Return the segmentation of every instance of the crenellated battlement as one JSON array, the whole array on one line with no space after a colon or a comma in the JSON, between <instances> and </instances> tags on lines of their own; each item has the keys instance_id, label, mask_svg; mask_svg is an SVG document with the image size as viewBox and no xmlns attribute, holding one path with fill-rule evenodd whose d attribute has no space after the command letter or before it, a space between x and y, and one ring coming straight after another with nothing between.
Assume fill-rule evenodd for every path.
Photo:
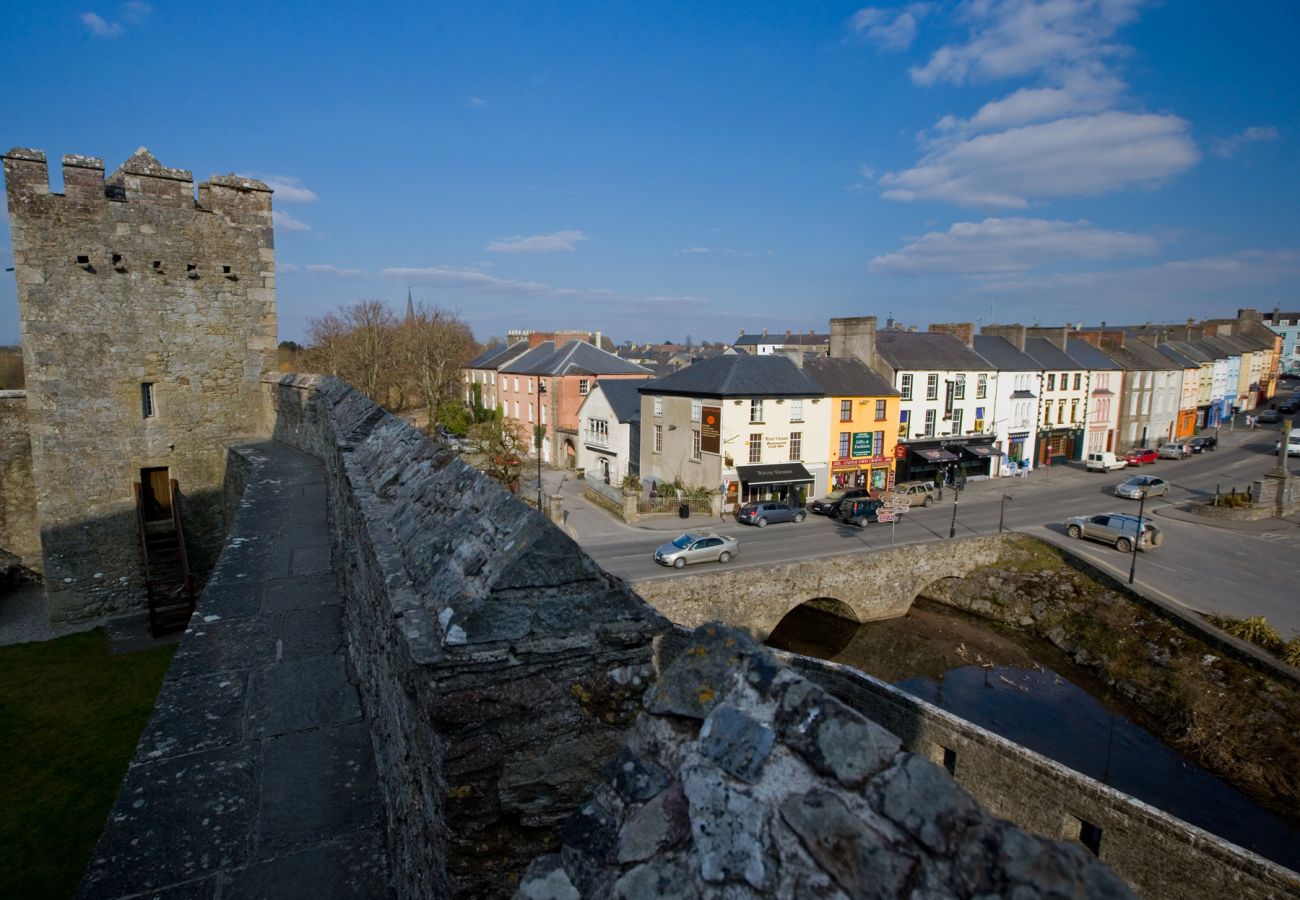
<instances>
[{"instance_id":1,"label":"crenellated battlement","mask_svg":"<svg viewBox=\"0 0 1300 900\"><path fill-rule=\"evenodd\" d=\"M62 158L64 192L60 195L51 192L47 157L43 150L16 147L2 156L10 209L37 201L38 197L59 198L65 203L86 206L111 202L141 203L164 208L191 209L241 215L253 212L270 214L272 190L261 181L232 174L211 176L209 180L198 184L197 198L192 171L164 166L142 146L106 178L104 160L97 157L69 154Z\"/></svg>"}]
</instances>

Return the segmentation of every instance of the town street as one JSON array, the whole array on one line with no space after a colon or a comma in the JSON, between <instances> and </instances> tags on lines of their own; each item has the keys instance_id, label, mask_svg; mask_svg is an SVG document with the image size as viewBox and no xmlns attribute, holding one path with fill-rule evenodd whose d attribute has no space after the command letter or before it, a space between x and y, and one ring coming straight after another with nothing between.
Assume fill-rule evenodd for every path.
<instances>
[{"instance_id":1,"label":"town street","mask_svg":"<svg viewBox=\"0 0 1300 900\"><path fill-rule=\"evenodd\" d=\"M1166 536L1160 548L1137 554L1137 587L1197 611L1235 616L1264 615L1287 639L1300 633L1300 517L1225 527L1178 513L1179 505L1212 497L1215 491L1242 490L1273 466L1277 427L1255 431L1222 431L1218 451L1105 474L1085 471L1080 464L1039 470L1027 477L972 482L956 501L956 535L996 532L1003 507L1006 528L1060 543L1119 578L1128 579L1132 557L1103 544L1067 538L1063 522L1069 517L1107 512L1138 512L1138 502L1114 497L1112 488L1136 471L1171 481L1169 494L1147 501L1146 510ZM759 566L848 552L870 552L890 545L947 539L953 526L954 492L945 489L943 499L930 509L914 508L895 525L876 524L860 529L811 515L801 524L780 524L761 529L694 515L688 520L656 516L631 526L581 500L582 486L554 471L546 479L565 496L565 525L589 554L608 571L630 581L681 576L679 572L656 565L651 557L656 546L685 531L726 533L741 540L741 553L728 566ZM716 564L699 564L684 571L707 574ZM1300 460L1290 459L1290 470L1300 475Z\"/></svg>"}]
</instances>

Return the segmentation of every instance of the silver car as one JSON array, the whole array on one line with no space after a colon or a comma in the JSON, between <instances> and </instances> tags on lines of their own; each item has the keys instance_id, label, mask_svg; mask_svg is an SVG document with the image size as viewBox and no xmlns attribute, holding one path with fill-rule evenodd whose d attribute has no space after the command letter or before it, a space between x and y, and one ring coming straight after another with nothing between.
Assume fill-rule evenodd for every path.
<instances>
[{"instance_id":1,"label":"silver car","mask_svg":"<svg viewBox=\"0 0 1300 900\"><path fill-rule=\"evenodd\" d=\"M1169 485L1167 481L1158 477L1145 475L1135 475L1114 488L1116 496L1129 499L1140 499L1144 493L1147 498L1163 495L1167 492Z\"/></svg>"},{"instance_id":2,"label":"silver car","mask_svg":"<svg viewBox=\"0 0 1300 900\"><path fill-rule=\"evenodd\" d=\"M1111 544L1124 553L1132 551L1135 539L1138 549L1145 550L1161 545L1163 538L1162 532L1147 518L1129 514L1105 513L1099 515L1075 517L1066 521L1067 534L1072 538L1085 538Z\"/></svg>"},{"instance_id":3,"label":"silver car","mask_svg":"<svg viewBox=\"0 0 1300 900\"><path fill-rule=\"evenodd\" d=\"M738 553L738 541L731 537L714 534L702 535L694 535L687 533L661 546L654 552L654 560L660 564L681 569L689 563L712 561L725 563Z\"/></svg>"},{"instance_id":4,"label":"silver car","mask_svg":"<svg viewBox=\"0 0 1300 900\"><path fill-rule=\"evenodd\" d=\"M1183 459L1191 456L1193 451L1189 444L1179 442L1170 442L1160 446L1157 451L1161 459Z\"/></svg>"}]
</instances>

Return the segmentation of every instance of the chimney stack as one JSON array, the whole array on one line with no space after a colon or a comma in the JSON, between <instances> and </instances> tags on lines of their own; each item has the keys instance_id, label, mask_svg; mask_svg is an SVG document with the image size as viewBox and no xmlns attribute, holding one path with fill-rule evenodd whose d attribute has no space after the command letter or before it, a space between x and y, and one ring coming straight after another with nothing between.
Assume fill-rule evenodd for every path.
<instances>
[{"instance_id":1,"label":"chimney stack","mask_svg":"<svg viewBox=\"0 0 1300 900\"><path fill-rule=\"evenodd\" d=\"M1019 351L1024 352L1027 330L1025 326L1014 324L1012 325L985 325L981 327L981 334L986 335L1001 337L1016 347Z\"/></svg>"},{"instance_id":2,"label":"chimney stack","mask_svg":"<svg viewBox=\"0 0 1300 900\"><path fill-rule=\"evenodd\" d=\"M830 319L830 356L837 358L857 358L872 369L877 369L876 332L877 319L873 315L862 317L836 318Z\"/></svg>"},{"instance_id":3,"label":"chimney stack","mask_svg":"<svg viewBox=\"0 0 1300 900\"><path fill-rule=\"evenodd\" d=\"M950 334L957 338L968 347L973 347L974 323L936 323L929 325L929 333L945 333Z\"/></svg>"},{"instance_id":4,"label":"chimney stack","mask_svg":"<svg viewBox=\"0 0 1300 900\"><path fill-rule=\"evenodd\" d=\"M1049 341L1060 350L1065 351L1066 347L1068 331L1066 327L1029 327L1026 332L1028 337L1043 338Z\"/></svg>"}]
</instances>

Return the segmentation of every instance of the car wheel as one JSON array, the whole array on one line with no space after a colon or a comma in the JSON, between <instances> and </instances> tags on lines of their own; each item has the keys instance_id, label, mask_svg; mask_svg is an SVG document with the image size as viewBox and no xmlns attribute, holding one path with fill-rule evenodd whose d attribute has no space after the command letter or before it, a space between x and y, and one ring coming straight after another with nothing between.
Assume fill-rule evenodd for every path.
<instances>
[{"instance_id":1,"label":"car wheel","mask_svg":"<svg viewBox=\"0 0 1300 900\"><path fill-rule=\"evenodd\" d=\"M766 527L768 523L766 517L760 517L756 523L757 527L762 528Z\"/></svg>"},{"instance_id":2,"label":"car wheel","mask_svg":"<svg viewBox=\"0 0 1300 900\"><path fill-rule=\"evenodd\" d=\"M679 557L674 560L673 565L675 568L680 569L685 567L686 563L685 559L683 557Z\"/></svg>"},{"instance_id":3,"label":"car wheel","mask_svg":"<svg viewBox=\"0 0 1300 900\"><path fill-rule=\"evenodd\" d=\"M1126 553L1131 552L1132 548L1132 542L1127 538L1122 537L1117 540L1115 545L1117 550Z\"/></svg>"},{"instance_id":4,"label":"car wheel","mask_svg":"<svg viewBox=\"0 0 1300 900\"><path fill-rule=\"evenodd\" d=\"M927 508L932 507L934 503L933 496L927 495L924 500L923 506Z\"/></svg>"},{"instance_id":5,"label":"car wheel","mask_svg":"<svg viewBox=\"0 0 1300 900\"><path fill-rule=\"evenodd\" d=\"M729 561L731 557L731 553L724 551L719 554L718 560L719 563L725 563Z\"/></svg>"},{"instance_id":6,"label":"car wheel","mask_svg":"<svg viewBox=\"0 0 1300 900\"><path fill-rule=\"evenodd\" d=\"M805 514L801 513L796 513L793 520L796 524L801 523L805 518Z\"/></svg>"},{"instance_id":7,"label":"car wheel","mask_svg":"<svg viewBox=\"0 0 1300 900\"><path fill-rule=\"evenodd\" d=\"M1081 528L1076 525L1070 525L1067 530L1067 534L1072 538L1077 539L1081 537Z\"/></svg>"}]
</instances>

